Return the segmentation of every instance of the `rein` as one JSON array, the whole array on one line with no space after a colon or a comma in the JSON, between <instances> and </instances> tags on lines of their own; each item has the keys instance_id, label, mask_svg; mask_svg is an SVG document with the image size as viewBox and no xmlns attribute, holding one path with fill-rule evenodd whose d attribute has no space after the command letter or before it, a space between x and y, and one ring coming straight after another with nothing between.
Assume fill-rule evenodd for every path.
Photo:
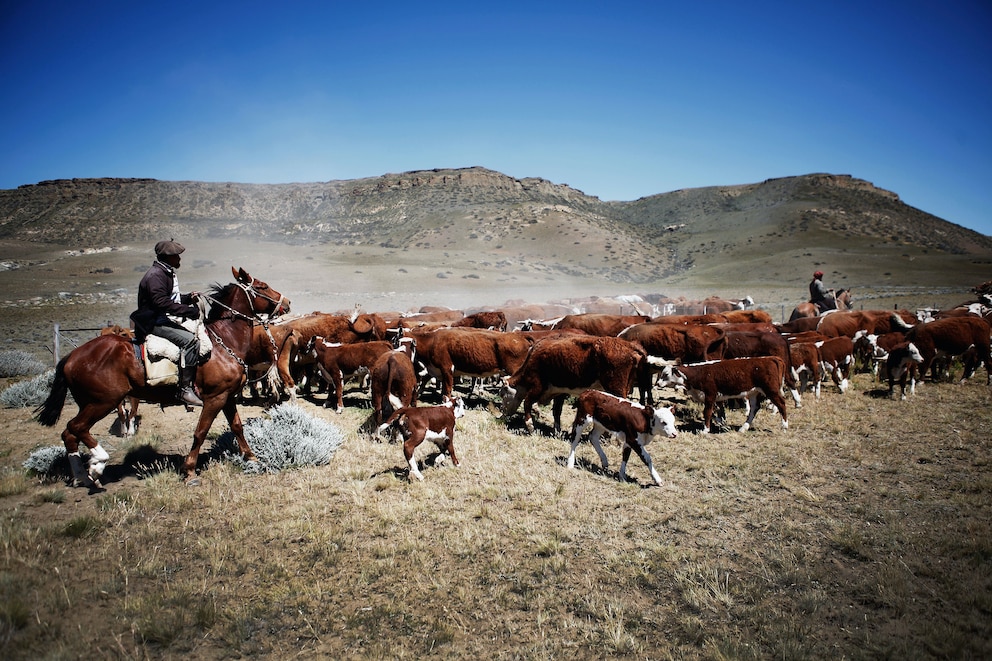
<instances>
[{"instance_id":1,"label":"rein","mask_svg":"<svg viewBox=\"0 0 992 661\"><path fill-rule=\"evenodd\" d=\"M258 296L277 306L272 315L277 316L283 307L285 296L280 296L279 301L259 292L251 285L236 282L235 284L245 293L248 304L252 312L251 316L244 314L212 296L200 293L201 297L228 311L231 315L228 319L242 319L252 325L256 322L262 324L274 349L276 349L276 343L270 331L268 322L263 320L255 310L252 296ZM244 372L248 373L248 366L244 360L238 356L234 352L212 328L204 324L216 342L226 350L228 354L240 364ZM214 321L220 321L226 317L219 317Z\"/></svg>"}]
</instances>

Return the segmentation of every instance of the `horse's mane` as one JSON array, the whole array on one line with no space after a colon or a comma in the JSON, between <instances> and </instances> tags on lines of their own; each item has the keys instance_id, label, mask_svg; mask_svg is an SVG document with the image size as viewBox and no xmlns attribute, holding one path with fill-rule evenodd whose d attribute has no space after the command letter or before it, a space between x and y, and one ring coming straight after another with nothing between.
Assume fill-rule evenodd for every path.
<instances>
[{"instance_id":1,"label":"horse's mane","mask_svg":"<svg viewBox=\"0 0 992 661\"><path fill-rule=\"evenodd\" d=\"M214 300L227 302L231 296L232 290L238 286L237 283L229 283L225 285L214 283L208 290L207 295ZM216 321L227 309L222 306L211 304L206 322Z\"/></svg>"}]
</instances>

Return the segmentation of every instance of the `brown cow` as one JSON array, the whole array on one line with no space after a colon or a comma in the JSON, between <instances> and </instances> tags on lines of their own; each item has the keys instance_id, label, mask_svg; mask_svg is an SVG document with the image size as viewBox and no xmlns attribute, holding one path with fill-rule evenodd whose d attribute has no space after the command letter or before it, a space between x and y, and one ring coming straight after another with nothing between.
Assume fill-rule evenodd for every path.
<instances>
[{"instance_id":1,"label":"brown cow","mask_svg":"<svg viewBox=\"0 0 992 661\"><path fill-rule=\"evenodd\" d=\"M467 315L461 319L452 323L450 327L464 327L493 330L498 331L506 331L507 327L507 321L503 312L499 311L482 311Z\"/></svg>"},{"instance_id":2,"label":"brown cow","mask_svg":"<svg viewBox=\"0 0 992 661\"><path fill-rule=\"evenodd\" d=\"M784 381L789 390L797 408L802 406L800 394L797 383L798 375L792 368L792 363L789 344L783 336L777 333L771 333L756 331L727 331L725 335L726 347L724 354L724 358L739 358L765 356L778 356L787 367L784 377Z\"/></svg>"},{"instance_id":3,"label":"brown cow","mask_svg":"<svg viewBox=\"0 0 992 661\"><path fill-rule=\"evenodd\" d=\"M317 367L321 374L333 387L337 413L343 413L343 384L346 377L368 374L380 356L393 350L392 342L385 341L374 341L349 344L329 343L319 336L314 336L303 351L315 358ZM332 399L330 393L324 403L325 407L331 405Z\"/></svg>"},{"instance_id":4,"label":"brown cow","mask_svg":"<svg viewBox=\"0 0 992 661\"><path fill-rule=\"evenodd\" d=\"M298 370L305 370L313 366L313 357L302 353L305 346L314 336L321 336L326 342L347 344L358 342L385 340L387 329L385 320L373 313L360 313L356 312L349 316L316 312L270 326L273 337L280 348L279 357L279 375L285 380L290 374L291 367ZM293 337L284 337L294 332Z\"/></svg>"},{"instance_id":5,"label":"brown cow","mask_svg":"<svg viewBox=\"0 0 992 661\"><path fill-rule=\"evenodd\" d=\"M395 428L403 439L403 452L410 469L410 476L422 481L423 477L414 456L415 449L425 440L431 440L436 444L441 452L433 464L436 466L443 462L445 452L450 455L453 465L458 466L459 462L454 449L453 439L456 419L461 418L465 412L464 404L461 398L446 398L444 404L436 406L420 407L404 407L394 412L387 421L378 427L378 434L382 434L391 427Z\"/></svg>"},{"instance_id":6,"label":"brown cow","mask_svg":"<svg viewBox=\"0 0 992 661\"><path fill-rule=\"evenodd\" d=\"M782 429L788 429L786 405L781 391L787 366L778 356L730 359L693 365L667 366L661 372L660 385L684 388L691 398L704 403L703 433L709 433L716 402L742 398L745 402L747 419L739 431L743 432L749 429L757 412L760 395L768 398L778 410L782 418Z\"/></svg>"},{"instance_id":7,"label":"brown cow","mask_svg":"<svg viewBox=\"0 0 992 661\"><path fill-rule=\"evenodd\" d=\"M268 390L271 403L275 403L283 393L288 394L292 401L296 398L296 384L289 364L282 366L279 359L283 351L288 351L288 346L296 347L302 345L300 333L292 330L273 333L271 325L258 324L253 327L251 344L245 359L248 369L248 383L253 398L258 396L258 385L261 381ZM279 337L278 344L275 337Z\"/></svg>"},{"instance_id":8,"label":"brown cow","mask_svg":"<svg viewBox=\"0 0 992 661\"><path fill-rule=\"evenodd\" d=\"M401 408L416 405L416 392L417 378L413 363L413 357L415 353L415 343L412 338L401 338L399 348L382 355L377 359L370 372L371 380L371 394L375 424L377 428L392 412Z\"/></svg>"},{"instance_id":9,"label":"brown cow","mask_svg":"<svg viewBox=\"0 0 992 661\"><path fill-rule=\"evenodd\" d=\"M992 328L983 318L973 317L950 317L929 322L917 324L906 333L906 339L917 347L923 358L923 362L920 368L921 379L925 376L937 358L942 356L951 357L963 356L964 366L961 382L971 377L980 364L984 364L987 372L987 384L992 383L992 351L990 351L990 339Z\"/></svg>"},{"instance_id":10,"label":"brown cow","mask_svg":"<svg viewBox=\"0 0 992 661\"><path fill-rule=\"evenodd\" d=\"M138 397L128 396L117 405L118 419L112 428L117 427L121 436L125 438L133 437L137 433L138 421L137 412L140 401ZM101 328L100 335L117 335L133 341L136 336L132 329L123 327L118 324Z\"/></svg>"},{"instance_id":11,"label":"brown cow","mask_svg":"<svg viewBox=\"0 0 992 661\"><path fill-rule=\"evenodd\" d=\"M522 333L511 333L471 328L442 328L429 333L417 333L413 335L417 340L417 362L427 370L420 390L433 377L439 379L443 396L452 396L455 376L482 378L498 375L508 376L514 373L523 363L533 343L533 339Z\"/></svg>"},{"instance_id":12,"label":"brown cow","mask_svg":"<svg viewBox=\"0 0 992 661\"><path fill-rule=\"evenodd\" d=\"M585 335L576 335L542 340L535 344L521 367L505 381L502 391L504 415L514 414L523 402L525 427L533 432L532 410L535 403L543 404L553 399L554 427L557 432L561 429L561 412L566 396L578 394L587 389L596 388L626 398L636 383L643 389L651 387L647 367L646 354L643 348L620 338Z\"/></svg>"},{"instance_id":13,"label":"brown cow","mask_svg":"<svg viewBox=\"0 0 992 661\"><path fill-rule=\"evenodd\" d=\"M553 330L573 329L579 329L590 335L601 336L618 336L620 332L632 325L649 321L650 317L643 315L626 315L591 313L569 314L553 325Z\"/></svg>"},{"instance_id":14,"label":"brown cow","mask_svg":"<svg viewBox=\"0 0 992 661\"><path fill-rule=\"evenodd\" d=\"M587 390L579 396L576 407L576 414L572 429L572 443L567 462L567 468L574 468L576 449L586 427L593 426L589 439L599 456L604 471L608 469L608 460L600 444L600 438L606 430L620 437L623 448L618 478L622 482L626 480L626 467L632 449L647 466L656 484L661 487L662 482L645 447L655 436L663 434L669 438L675 438L677 434L673 408L659 408L647 407L629 400L595 390Z\"/></svg>"},{"instance_id":15,"label":"brown cow","mask_svg":"<svg viewBox=\"0 0 992 661\"><path fill-rule=\"evenodd\" d=\"M862 311L839 311L824 315L820 318L816 330L829 337L845 336L853 339L856 333L860 330L875 334L879 334L902 329L905 324L914 324L917 320L915 315L907 310L890 311L886 310L866 310ZM903 320L903 327L894 321L894 317Z\"/></svg>"}]
</instances>

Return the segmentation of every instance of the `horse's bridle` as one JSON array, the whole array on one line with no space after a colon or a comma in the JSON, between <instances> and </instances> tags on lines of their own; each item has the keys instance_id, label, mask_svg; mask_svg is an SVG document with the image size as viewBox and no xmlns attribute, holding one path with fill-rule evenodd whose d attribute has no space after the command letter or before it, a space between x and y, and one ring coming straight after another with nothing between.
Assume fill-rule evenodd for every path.
<instances>
[{"instance_id":1,"label":"horse's bridle","mask_svg":"<svg viewBox=\"0 0 992 661\"><path fill-rule=\"evenodd\" d=\"M233 317L238 317L251 322L265 323L255 308L253 300L255 296L265 299L275 306L275 310L269 314L269 318L281 315L286 298L283 294L277 300L261 292L251 284L246 284L239 282L233 283L240 288L246 295L248 304L251 310L251 317L234 309L228 305L207 294L199 294L211 302L225 309L231 313Z\"/></svg>"}]
</instances>

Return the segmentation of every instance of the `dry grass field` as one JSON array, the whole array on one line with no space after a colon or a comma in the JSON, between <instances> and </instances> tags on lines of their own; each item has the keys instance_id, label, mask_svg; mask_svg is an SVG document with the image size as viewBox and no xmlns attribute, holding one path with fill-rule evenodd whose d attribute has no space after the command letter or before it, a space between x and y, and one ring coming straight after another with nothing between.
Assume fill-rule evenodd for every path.
<instances>
[{"instance_id":1,"label":"dry grass field","mask_svg":"<svg viewBox=\"0 0 992 661\"><path fill-rule=\"evenodd\" d=\"M366 396L351 390L342 416L322 407L322 396L300 403L308 412L339 427L348 438L328 466L249 476L212 454L203 461L200 487L184 486L175 470L189 448L195 415L143 405L140 432L129 442L109 434L110 419L96 429L112 457L101 494L27 476L21 466L33 450L57 444L59 431L38 426L28 409L0 409L0 656L13 659L278 658L377 658L926 659L992 657L992 395L983 370L967 383L926 383L906 402L890 399L869 374L857 374L847 394L827 385L821 398L789 410L790 429L781 431L777 416L763 408L752 431L699 434L701 409L664 390L655 394L676 402L680 435L648 446L665 486L657 488L636 458L628 466L629 483L617 482L620 448L608 443L610 469L603 471L590 445L580 445L576 470L565 469L568 443L548 430L550 408L543 411L538 433L524 434L518 418L496 418L485 401L473 400L454 437L462 466L424 467L425 482L409 483L400 446L371 438L363 429L369 414ZM331 272L316 254L238 250L235 244L199 244L180 272L184 291L224 278L230 264L244 266L300 302L296 309L401 309L434 301L456 306L596 293L595 283L548 280L541 270L473 273L465 263L389 264L410 277L373 276L368 255L338 256ZM98 256L81 256L0 274L5 291L4 349L23 348L44 359L53 321L79 327L126 319L146 255L121 250L108 274ZM896 304L907 307L967 299L967 283L946 292L914 292ZM762 292L704 291L786 303L796 286L768 283ZM265 415L259 406L244 405L243 418ZM731 429L742 420L742 410L730 410ZM227 429L219 420L207 445ZM425 460L435 449L424 444L417 455Z\"/></svg>"}]
</instances>

